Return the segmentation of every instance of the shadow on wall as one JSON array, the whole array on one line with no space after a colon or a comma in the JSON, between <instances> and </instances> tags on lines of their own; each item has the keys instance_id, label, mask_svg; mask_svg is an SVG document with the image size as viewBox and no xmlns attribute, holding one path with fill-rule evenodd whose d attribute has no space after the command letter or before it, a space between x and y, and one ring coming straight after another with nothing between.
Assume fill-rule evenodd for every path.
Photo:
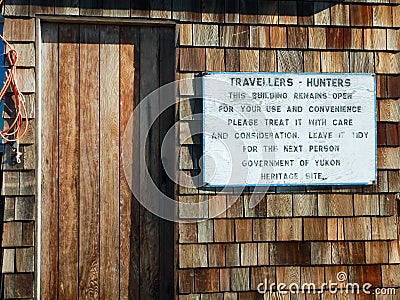
<instances>
[{"instance_id":1,"label":"shadow on wall","mask_svg":"<svg viewBox=\"0 0 400 300\"><path fill-rule=\"evenodd\" d=\"M324 2L311 0L307 1L278 1L256 0L227 0L223 1L217 0L137 0L128 0L110 1L94 0L84 1L86 0L60 1L55 5L55 0L31 0L29 5L49 8L54 7L78 7L84 9L130 10L135 11L144 11L153 10L182 12L205 13L238 13L252 15L262 14L265 15L275 15L278 11L280 15L285 15L310 16L345 0L334 0ZM5 4L20 5L26 6L28 1L20 0L13 0Z\"/></svg>"}]
</instances>

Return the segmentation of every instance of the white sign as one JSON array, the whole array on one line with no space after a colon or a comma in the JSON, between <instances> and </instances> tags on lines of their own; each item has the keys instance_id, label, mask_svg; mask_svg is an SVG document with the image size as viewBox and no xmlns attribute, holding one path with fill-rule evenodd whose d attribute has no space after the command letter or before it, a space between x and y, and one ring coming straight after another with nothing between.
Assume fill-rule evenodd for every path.
<instances>
[{"instance_id":1,"label":"white sign","mask_svg":"<svg viewBox=\"0 0 400 300\"><path fill-rule=\"evenodd\" d=\"M284 73L241 73L207 73L203 78L203 179L205 184L210 186L279 185L352 185L371 184L376 180L376 143L375 78L373 74Z\"/></svg>"}]
</instances>

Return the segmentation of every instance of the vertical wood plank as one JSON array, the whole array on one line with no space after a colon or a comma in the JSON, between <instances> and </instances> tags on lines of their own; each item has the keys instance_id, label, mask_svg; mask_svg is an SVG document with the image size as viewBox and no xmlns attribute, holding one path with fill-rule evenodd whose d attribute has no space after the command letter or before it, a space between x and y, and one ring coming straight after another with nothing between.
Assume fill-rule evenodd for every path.
<instances>
[{"instance_id":1,"label":"vertical wood plank","mask_svg":"<svg viewBox=\"0 0 400 300\"><path fill-rule=\"evenodd\" d=\"M154 299L158 297L159 263L160 260L159 255L159 221L157 217L141 206L140 213L141 226L140 231L140 238L141 242L140 249L140 276L141 280L140 285L140 298L147 299ZM142 99L147 95L155 90L159 85L159 64L153 63L159 59L159 29L156 28L144 27L140 29L140 44L141 49L148 49L148 51L140 51L140 98ZM158 160L159 162L159 121L155 121L149 133L142 133L148 136L145 151L147 168L152 176L155 183L159 184ZM150 112L146 115L140 115L140 124L149 124L150 120L147 118L151 115L157 114L159 110L159 101L150 104L148 102L145 107L145 111ZM152 193L147 189L150 185L144 174L140 174L141 197L143 201L147 201ZM140 133L140 141L146 141L145 137Z\"/></svg>"},{"instance_id":2,"label":"vertical wood plank","mask_svg":"<svg viewBox=\"0 0 400 300\"><path fill-rule=\"evenodd\" d=\"M60 202L59 209L60 216L59 221L59 267L60 277L59 282L60 286L59 299L78 299L78 220L79 198L79 154L79 40L79 25L64 24L60 27L59 48L59 120L60 124L59 131L59 165L60 173L59 202Z\"/></svg>"},{"instance_id":3,"label":"vertical wood plank","mask_svg":"<svg viewBox=\"0 0 400 300\"><path fill-rule=\"evenodd\" d=\"M79 274L80 280L79 285L79 298L91 298L98 299L100 294L99 269L99 169L99 73L99 27L92 25L81 25L80 30L80 122L81 126L80 143L80 158L79 162L80 168L79 172L80 182L79 225Z\"/></svg>"},{"instance_id":4,"label":"vertical wood plank","mask_svg":"<svg viewBox=\"0 0 400 300\"><path fill-rule=\"evenodd\" d=\"M125 299L131 298L138 299L139 285L139 240L138 233L140 225L139 221L139 203L133 199L131 191L123 171L122 150L120 146L120 298ZM139 49L139 37L137 28L123 26L120 30L120 109L120 145L123 143L124 132L139 95L137 81L138 64L137 57Z\"/></svg>"},{"instance_id":5,"label":"vertical wood plank","mask_svg":"<svg viewBox=\"0 0 400 300\"><path fill-rule=\"evenodd\" d=\"M99 130L100 138L100 298L104 299L119 298L119 28L116 26L105 26L100 28L100 132Z\"/></svg>"},{"instance_id":6,"label":"vertical wood plank","mask_svg":"<svg viewBox=\"0 0 400 300\"><path fill-rule=\"evenodd\" d=\"M160 244L159 262L160 266L159 275L159 287L160 299L171 299L174 297L175 271L174 255L175 245L175 223L161 218L159 227L160 233L159 246ZM159 86L174 82L176 74L174 58L176 53L175 46L175 30L171 28L162 28L160 31L160 48L164 51L160 51L159 64ZM160 96L160 109L163 113L160 119L160 127L159 131L160 139L160 146L162 145L163 139L166 135L168 131L175 122L177 109L175 105L168 107L166 101ZM164 169L161 162L159 162L160 183L161 189L168 197L173 199L175 195L175 191L174 178L169 178ZM169 150L174 153L168 158L174 166L178 158L178 151ZM165 203L161 203L162 211L175 211L176 207L165 207ZM162 157L160 152L157 157Z\"/></svg>"},{"instance_id":7,"label":"vertical wood plank","mask_svg":"<svg viewBox=\"0 0 400 300\"><path fill-rule=\"evenodd\" d=\"M42 231L44 234L42 235L41 268L41 296L45 299L56 299L58 295L58 199L58 149L58 89L57 82L51 79L58 77L58 25L44 23L42 27L42 60L48 62L43 65L41 76L48 80L43 80L42 90L43 108L42 133L43 144L42 149L42 180Z\"/></svg>"}]
</instances>

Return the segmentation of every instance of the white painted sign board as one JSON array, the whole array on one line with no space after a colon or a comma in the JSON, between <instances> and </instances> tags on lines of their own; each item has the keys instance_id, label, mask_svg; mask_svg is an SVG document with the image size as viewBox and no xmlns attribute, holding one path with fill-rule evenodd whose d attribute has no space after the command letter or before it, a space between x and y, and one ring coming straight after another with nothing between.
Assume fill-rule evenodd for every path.
<instances>
[{"instance_id":1,"label":"white painted sign board","mask_svg":"<svg viewBox=\"0 0 400 300\"><path fill-rule=\"evenodd\" d=\"M315 73L206 73L203 77L203 180L207 186L322 185L353 185L372 184L376 179L376 109L375 76L371 74Z\"/></svg>"}]
</instances>

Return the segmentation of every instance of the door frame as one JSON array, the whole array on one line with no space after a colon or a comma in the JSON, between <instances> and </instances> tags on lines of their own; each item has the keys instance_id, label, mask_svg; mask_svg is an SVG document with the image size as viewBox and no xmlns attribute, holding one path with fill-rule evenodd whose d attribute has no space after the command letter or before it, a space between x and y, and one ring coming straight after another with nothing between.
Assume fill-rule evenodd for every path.
<instances>
[{"instance_id":1,"label":"door frame","mask_svg":"<svg viewBox=\"0 0 400 300\"><path fill-rule=\"evenodd\" d=\"M41 191L42 185L42 120L42 75L41 77L42 67L41 53L42 49L41 38L42 34L41 29L43 22L50 23L94 24L101 25L140 26L163 27L170 27L174 29L175 33L175 41L179 35L180 26L177 22L168 20L155 20L148 18L136 18L92 17L70 16L47 16L35 15L35 36L36 56L35 71L36 77L35 81L36 85L36 106L35 111L37 118L35 149L36 153L36 180L35 184L36 202L35 241L34 278L35 281L34 294L35 299L41 299L41 263L42 215L42 195ZM176 257L174 253L173 265L174 263L174 294L176 294L175 280L176 268ZM175 46L175 61L179 53L179 46ZM175 81L179 73L175 66ZM176 226L174 226L174 234L176 234ZM176 66L176 61L174 65Z\"/></svg>"}]
</instances>

